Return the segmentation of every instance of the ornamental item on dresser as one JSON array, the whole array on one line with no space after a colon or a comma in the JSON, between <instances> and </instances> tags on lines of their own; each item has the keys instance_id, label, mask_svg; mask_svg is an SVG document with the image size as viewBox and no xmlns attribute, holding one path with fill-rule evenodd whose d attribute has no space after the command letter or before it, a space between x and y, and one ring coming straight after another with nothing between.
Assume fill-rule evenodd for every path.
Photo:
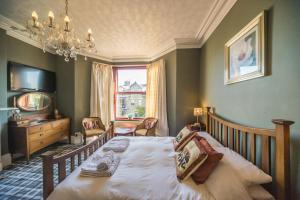
<instances>
[{"instance_id":1,"label":"ornamental item on dresser","mask_svg":"<svg viewBox=\"0 0 300 200\"><path fill-rule=\"evenodd\" d=\"M71 21L68 14L68 0L65 0L65 15L64 19L63 24L56 23L53 12L49 10L48 16L48 20L43 21L39 21L38 15L35 10L32 13L32 19L28 20L26 27L29 33L31 38L38 40L41 43L44 53L46 50L55 51L57 55L64 56L66 63L72 58L76 60L78 54L97 53L97 52L92 34L92 30L88 29L86 38L80 39L72 28L70 22Z\"/></svg>"}]
</instances>

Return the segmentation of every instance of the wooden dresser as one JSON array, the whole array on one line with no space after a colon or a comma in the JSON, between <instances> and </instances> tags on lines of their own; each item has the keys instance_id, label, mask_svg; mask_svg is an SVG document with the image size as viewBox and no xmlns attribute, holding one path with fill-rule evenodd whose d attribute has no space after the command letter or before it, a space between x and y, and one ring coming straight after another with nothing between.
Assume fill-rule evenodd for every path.
<instances>
[{"instance_id":1,"label":"wooden dresser","mask_svg":"<svg viewBox=\"0 0 300 200\"><path fill-rule=\"evenodd\" d=\"M70 139L70 118L64 118L57 120L49 120L42 122L33 124L16 126L12 125L9 125L9 147L11 154L19 153L24 154L28 162L30 155L39 150L64 138L67 137Z\"/></svg>"}]
</instances>

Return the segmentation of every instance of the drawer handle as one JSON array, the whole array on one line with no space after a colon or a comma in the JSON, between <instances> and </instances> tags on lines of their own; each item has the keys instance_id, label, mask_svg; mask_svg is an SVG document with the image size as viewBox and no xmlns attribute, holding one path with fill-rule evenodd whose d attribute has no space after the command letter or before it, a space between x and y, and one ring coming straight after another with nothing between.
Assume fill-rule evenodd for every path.
<instances>
[{"instance_id":1,"label":"drawer handle","mask_svg":"<svg viewBox=\"0 0 300 200\"><path fill-rule=\"evenodd\" d=\"M43 134L40 134L41 137Z\"/></svg>"}]
</instances>

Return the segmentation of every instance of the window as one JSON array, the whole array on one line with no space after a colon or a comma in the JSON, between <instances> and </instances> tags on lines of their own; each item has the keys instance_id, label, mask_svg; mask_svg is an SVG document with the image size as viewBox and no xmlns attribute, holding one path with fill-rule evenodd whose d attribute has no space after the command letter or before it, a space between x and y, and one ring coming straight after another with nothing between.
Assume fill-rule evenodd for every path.
<instances>
[{"instance_id":1,"label":"window","mask_svg":"<svg viewBox=\"0 0 300 200\"><path fill-rule=\"evenodd\" d=\"M114 109L115 119L139 119L145 117L146 93L147 74L146 67L142 66L143 67L114 67L114 79L115 83L114 104Z\"/></svg>"}]
</instances>

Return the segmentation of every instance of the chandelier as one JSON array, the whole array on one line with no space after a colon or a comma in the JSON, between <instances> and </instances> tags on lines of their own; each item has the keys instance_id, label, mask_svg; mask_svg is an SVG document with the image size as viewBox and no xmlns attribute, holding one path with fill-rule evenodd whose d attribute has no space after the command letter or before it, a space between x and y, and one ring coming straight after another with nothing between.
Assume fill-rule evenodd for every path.
<instances>
[{"instance_id":1,"label":"chandelier","mask_svg":"<svg viewBox=\"0 0 300 200\"><path fill-rule=\"evenodd\" d=\"M54 13L51 11L49 11L48 16L48 20L39 21L38 15L35 10L32 13L32 18L29 20L27 22L26 28L29 33L30 37L40 42L42 46L43 51L46 52L46 50L54 51L57 55L64 56L64 60L67 62L71 59L77 60L77 55L80 54L97 53L97 52L92 34L92 30L88 29L86 38L84 38L81 40L77 37L75 31L71 28L69 15L68 14L68 0L65 0L65 16L62 24L58 24L54 19Z\"/></svg>"}]
</instances>

